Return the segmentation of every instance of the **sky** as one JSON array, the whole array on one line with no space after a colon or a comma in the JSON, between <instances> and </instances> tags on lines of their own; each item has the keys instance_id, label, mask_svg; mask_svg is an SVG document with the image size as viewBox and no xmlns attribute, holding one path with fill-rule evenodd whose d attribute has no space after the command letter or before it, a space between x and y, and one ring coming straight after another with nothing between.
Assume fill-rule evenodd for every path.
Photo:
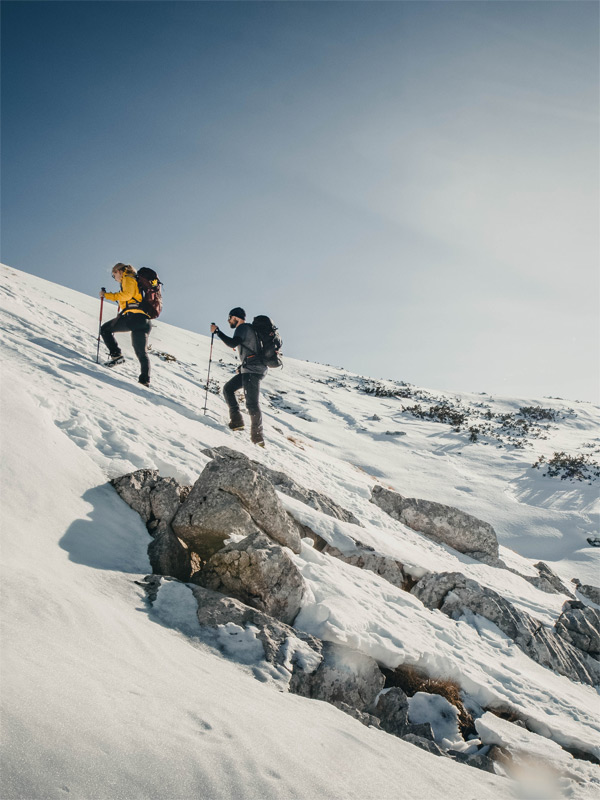
<instances>
[{"instance_id":1,"label":"sky","mask_svg":"<svg viewBox=\"0 0 600 800\"><path fill-rule=\"evenodd\" d=\"M228 309L241 304L251 316L267 313L279 326L288 355L432 388L599 401L599 8L595 2L52 2L5 2L2 6L2 262L91 295L111 286L110 267L117 261L156 268L164 284L164 321L207 334L211 320L225 328Z\"/></svg>"}]
</instances>

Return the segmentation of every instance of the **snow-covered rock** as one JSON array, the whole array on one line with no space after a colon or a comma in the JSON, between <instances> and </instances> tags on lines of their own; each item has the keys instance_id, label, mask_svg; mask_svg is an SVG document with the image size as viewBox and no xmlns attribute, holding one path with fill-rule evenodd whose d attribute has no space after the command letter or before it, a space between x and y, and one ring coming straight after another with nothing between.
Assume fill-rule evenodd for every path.
<instances>
[{"instance_id":1,"label":"snow-covered rock","mask_svg":"<svg viewBox=\"0 0 600 800\"><path fill-rule=\"evenodd\" d=\"M400 494L377 484L372 489L371 500L392 517L437 542L443 543L473 558L492 564L498 563L498 543L496 534L491 525L455 508L431 501L404 497Z\"/></svg>"}]
</instances>

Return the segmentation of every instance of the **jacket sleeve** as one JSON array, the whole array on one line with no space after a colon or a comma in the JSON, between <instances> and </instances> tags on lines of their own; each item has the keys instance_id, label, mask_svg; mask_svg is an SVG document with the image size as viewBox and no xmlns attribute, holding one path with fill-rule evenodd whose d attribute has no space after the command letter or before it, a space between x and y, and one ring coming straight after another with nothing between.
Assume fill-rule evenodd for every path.
<instances>
[{"instance_id":1,"label":"jacket sleeve","mask_svg":"<svg viewBox=\"0 0 600 800\"><path fill-rule=\"evenodd\" d=\"M217 329L216 333L224 344L234 349L239 346L243 344L243 340L237 336L237 334L232 337L230 337L225 334L219 329Z\"/></svg>"},{"instance_id":2,"label":"jacket sleeve","mask_svg":"<svg viewBox=\"0 0 600 800\"><path fill-rule=\"evenodd\" d=\"M108 292L104 295L106 299L122 303L125 303L133 299L135 294L138 292L138 287L137 282L133 276L125 274L123 277L121 285L121 291L112 293Z\"/></svg>"}]
</instances>

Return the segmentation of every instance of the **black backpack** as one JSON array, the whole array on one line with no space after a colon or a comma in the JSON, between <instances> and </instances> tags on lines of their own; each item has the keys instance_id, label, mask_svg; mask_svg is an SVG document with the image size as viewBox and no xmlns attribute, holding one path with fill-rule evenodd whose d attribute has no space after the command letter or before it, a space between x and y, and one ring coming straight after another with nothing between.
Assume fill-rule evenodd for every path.
<instances>
[{"instance_id":1,"label":"black backpack","mask_svg":"<svg viewBox=\"0 0 600 800\"><path fill-rule=\"evenodd\" d=\"M283 364L280 354L283 343L277 328L269 317L264 315L260 315L253 318L252 327L256 335L258 347L258 355L266 366L273 368L281 367Z\"/></svg>"},{"instance_id":2,"label":"black backpack","mask_svg":"<svg viewBox=\"0 0 600 800\"><path fill-rule=\"evenodd\" d=\"M137 271L136 278L140 292L142 295L142 300L138 307L145 312L151 319L155 319L160 315L162 308L162 297L161 288L162 284L156 272L150 268L142 267Z\"/></svg>"}]
</instances>

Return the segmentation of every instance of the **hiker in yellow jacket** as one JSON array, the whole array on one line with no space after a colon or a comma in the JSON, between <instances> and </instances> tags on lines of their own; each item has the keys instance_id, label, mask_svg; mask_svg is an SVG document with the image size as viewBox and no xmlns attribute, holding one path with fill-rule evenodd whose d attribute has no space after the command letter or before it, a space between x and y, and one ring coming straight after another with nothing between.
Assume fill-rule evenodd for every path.
<instances>
[{"instance_id":1,"label":"hiker in yellow jacket","mask_svg":"<svg viewBox=\"0 0 600 800\"><path fill-rule=\"evenodd\" d=\"M103 288L100 292L100 297L117 302L119 306L118 316L101 326L101 334L110 354L110 361L105 362L105 366L111 367L124 361L121 351L114 337L114 332L130 331L134 350L140 363L141 371L138 382L147 386L150 382L150 366L147 351L148 338L151 328L151 322L148 314L140 308L142 297L136 278L136 271L129 265L118 263L112 268L112 277L120 283L120 292L106 292Z\"/></svg>"}]
</instances>

